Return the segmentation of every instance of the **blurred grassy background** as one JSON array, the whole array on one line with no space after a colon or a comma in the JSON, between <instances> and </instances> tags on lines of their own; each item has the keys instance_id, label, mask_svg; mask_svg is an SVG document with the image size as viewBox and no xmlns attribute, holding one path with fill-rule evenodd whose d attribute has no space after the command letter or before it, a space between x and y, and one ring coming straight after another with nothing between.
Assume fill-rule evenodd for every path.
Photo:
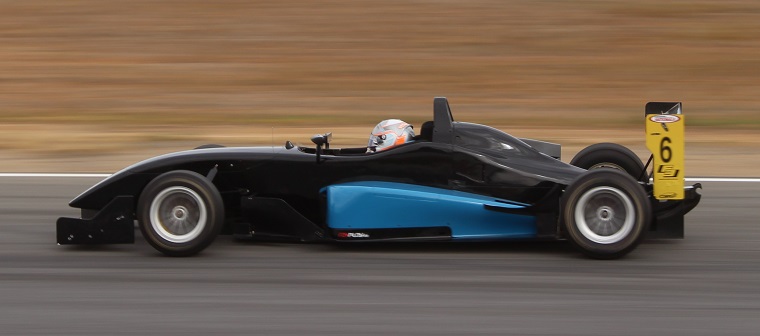
<instances>
[{"instance_id":1,"label":"blurred grassy background","mask_svg":"<svg viewBox=\"0 0 760 336\"><path fill-rule=\"evenodd\" d=\"M496 125L522 136L521 129L552 129L549 140L568 140L559 133L582 128L632 130L643 136L642 115L646 101L683 101L691 135L704 131L706 141L736 133L729 142L757 144L760 127L760 4L759 0L695 1L610 0L604 1L480 1L370 1L356 0L263 2L246 0L193 1L31 0L0 2L0 155L18 157L115 155L136 148L169 148L180 144L224 141L229 144L261 143L271 139L271 127L301 127L321 130L332 127L357 127L354 145L381 119L400 118L417 125L431 116L433 96L449 96L456 119ZM577 142L596 140L593 132Z\"/></svg>"}]
</instances>

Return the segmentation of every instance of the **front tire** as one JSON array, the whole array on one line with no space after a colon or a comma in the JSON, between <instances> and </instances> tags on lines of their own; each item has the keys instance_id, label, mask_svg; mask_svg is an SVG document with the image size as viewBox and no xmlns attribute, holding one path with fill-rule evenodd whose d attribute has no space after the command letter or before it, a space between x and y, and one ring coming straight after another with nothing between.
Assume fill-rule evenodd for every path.
<instances>
[{"instance_id":1,"label":"front tire","mask_svg":"<svg viewBox=\"0 0 760 336\"><path fill-rule=\"evenodd\" d=\"M194 255L209 246L220 232L224 222L224 208L222 199L216 187L205 177L195 172L179 170L165 173L157 177L148 184L141 194L138 202L137 211L140 230L145 238L151 246L168 256L181 257Z\"/></svg>"},{"instance_id":2,"label":"front tire","mask_svg":"<svg viewBox=\"0 0 760 336\"><path fill-rule=\"evenodd\" d=\"M641 241L651 222L651 205L643 188L632 178L623 172L615 170L603 169L605 170L592 170L581 176L568 187L562 199L561 217L565 236L583 253L595 259L611 259L618 258L632 251Z\"/></svg>"}]
</instances>

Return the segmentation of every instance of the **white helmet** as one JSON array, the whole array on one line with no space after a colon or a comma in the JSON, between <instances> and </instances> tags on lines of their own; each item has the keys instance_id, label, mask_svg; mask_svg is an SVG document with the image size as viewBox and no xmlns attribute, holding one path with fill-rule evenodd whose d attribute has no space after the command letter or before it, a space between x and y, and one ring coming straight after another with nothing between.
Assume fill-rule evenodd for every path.
<instances>
[{"instance_id":1,"label":"white helmet","mask_svg":"<svg viewBox=\"0 0 760 336\"><path fill-rule=\"evenodd\" d=\"M373 130L369 139L368 148L368 152L382 151L405 143L411 141L415 134L413 130L413 126L401 120L395 119L388 119L380 122Z\"/></svg>"}]
</instances>

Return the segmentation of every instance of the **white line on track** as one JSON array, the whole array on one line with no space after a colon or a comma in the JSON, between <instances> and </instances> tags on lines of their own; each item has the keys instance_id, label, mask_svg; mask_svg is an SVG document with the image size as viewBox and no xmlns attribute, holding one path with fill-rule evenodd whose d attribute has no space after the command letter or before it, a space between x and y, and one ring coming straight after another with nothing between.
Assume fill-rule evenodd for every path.
<instances>
[{"instance_id":1,"label":"white line on track","mask_svg":"<svg viewBox=\"0 0 760 336\"><path fill-rule=\"evenodd\" d=\"M0 173L0 177L31 177L48 178L65 177L78 178L107 177L112 174L105 174L83 173Z\"/></svg>"},{"instance_id":2,"label":"white line on track","mask_svg":"<svg viewBox=\"0 0 760 336\"><path fill-rule=\"evenodd\" d=\"M109 176L112 174L98 173L0 173L0 178L16 177L51 178L104 178ZM756 183L760 182L760 178L734 178L712 177L692 177L684 179L688 182L743 182Z\"/></svg>"},{"instance_id":3,"label":"white line on track","mask_svg":"<svg viewBox=\"0 0 760 336\"><path fill-rule=\"evenodd\" d=\"M760 178L730 178L710 177L695 177L691 178L685 178L685 181L690 182L760 182Z\"/></svg>"}]
</instances>

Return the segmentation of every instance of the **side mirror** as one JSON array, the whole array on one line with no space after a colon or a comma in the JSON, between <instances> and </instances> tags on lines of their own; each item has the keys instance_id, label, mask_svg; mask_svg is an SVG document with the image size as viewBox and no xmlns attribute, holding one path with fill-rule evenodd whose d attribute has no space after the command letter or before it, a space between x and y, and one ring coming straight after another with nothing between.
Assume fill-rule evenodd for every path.
<instances>
[{"instance_id":1,"label":"side mirror","mask_svg":"<svg viewBox=\"0 0 760 336\"><path fill-rule=\"evenodd\" d=\"M329 142L331 141L332 133L326 133L324 134L320 134L314 135L311 139L312 142L318 146L316 147L322 147L320 146L324 145L326 149L329 148Z\"/></svg>"},{"instance_id":2,"label":"side mirror","mask_svg":"<svg viewBox=\"0 0 760 336\"><path fill-rule=\"evenodd\" d=\"M329 142L331 141L332 133L326 133L322 135L320 134L314 135L311 139L311 140L316 146L316 157L317 163L321 162L320 158L322 153L322 148L323 144L327 150L329 147Z\"/></svg>"},{"instance_id":3,"label":"side mirror","mask_svg":"<svg viewBox=\"0 0 760 336\"><path fill-rule=\"evenodd\" d=\"M326 143L327 143L327 139L325 139L324 135L319 134L312 136L311 141L318 147L320 147Z\"/></svg>"}]
</instances>

